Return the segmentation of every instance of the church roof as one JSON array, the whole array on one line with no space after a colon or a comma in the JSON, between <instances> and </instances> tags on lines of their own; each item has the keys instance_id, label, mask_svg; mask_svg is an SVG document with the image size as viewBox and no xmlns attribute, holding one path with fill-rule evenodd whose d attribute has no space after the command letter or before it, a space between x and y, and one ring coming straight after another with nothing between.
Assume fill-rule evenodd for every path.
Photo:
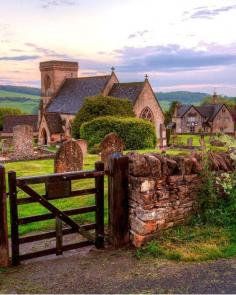
<instances>
[{"instance_id":1,"label":"church roof","mask_svg":"<svg viewBox=\"0 0 236 295\"><path fill-rule=\"evenodd\" d=\"M45 113L45 119L47 123L47 125L51 134L59 133L63 133L64 131L62 127L63 122L62 121L60 115L57 113Z\"/></svg>"},{"instance_id":2,"label":"church roof","mask_svg":"<svg viewBox=\"0 0 236 295\"><path fill-rule=\"evenodd\" d=\"M109 96L112 96L118 98L126 98L130 100L134 103L137 98L141 92L144 86L144 83L146 82L134 82L132 83L115 83L112 88L109 94Z\"/></svg>"},{"instance_id":3,"label":"church roof","mask_svg":"<svg viewBox=\"0 0 236 295\"><path fill-rule=\"evenodd\" d=\"M54 113L76 114L78 110L82 107L85 96L86 97L94 96L100 94L103 90L108 82L111 76L107 74L107 76L84 77L78 78L70 78L66 79L60 90L57 95L53 98L51 102L47 108L47 112Z\"/></svg>"},{"instance_id":4,"label":"church roof","mask_svg":"<svg viewBox=\"0 0 236 295\"><path fill-rule=\"evenodd\" d=\"M38 130L38 116L36 115L8 115L3 117L3 133L13 133L13 128L18 125L27 125L32 126L33 130L33 132L37 132Z\"/></svg>"}]
</instances>

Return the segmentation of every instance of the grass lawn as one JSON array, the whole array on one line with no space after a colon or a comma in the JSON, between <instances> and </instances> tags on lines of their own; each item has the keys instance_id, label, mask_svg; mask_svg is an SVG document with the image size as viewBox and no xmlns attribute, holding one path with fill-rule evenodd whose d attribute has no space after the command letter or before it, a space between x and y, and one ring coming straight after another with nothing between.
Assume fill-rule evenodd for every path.
<instances>
[{"instance_id":1,"label":"grass lawn","mask_svg":"<svg viewBox=\"0 0 236 295\"><path fill-rule=\"evenodd\" d=\"M161 232L158 238L150 242L142 248L136 251L136 256L139 258L150 256L156 258L166 258L171 260L191 262L192 261L203 261L224 258L228 258L236 255L236 227L235 225L223 227L219 226L208 225L194 226L182 226Z\"/></svg>"}]
</instances>

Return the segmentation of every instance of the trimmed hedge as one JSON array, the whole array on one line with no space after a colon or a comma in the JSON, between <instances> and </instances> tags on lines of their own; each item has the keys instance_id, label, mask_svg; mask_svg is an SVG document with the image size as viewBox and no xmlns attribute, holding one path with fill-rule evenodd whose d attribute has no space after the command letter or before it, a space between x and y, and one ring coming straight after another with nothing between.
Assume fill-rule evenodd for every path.
<instances>
[{"instance_id":1,"label":"trimmed hedge","mask_svg":"<svg viewBox=\"0 0 236 295\"><path fill-rule=\"evenodd\" d=\"M122 99L106 96L108 97L102 96L95 96L86 98L84 102L82 107L76 115L72 125L72 134L74 138L80 138L80 128L83 123L88 122L95 118L105 116L129 117L135 117L133 110L133 106L131 101L127 99Z\"/></svg>"},{"instance_id":2,"label":"trimmed hedge","mask_svg":"<svg viewBox=\"0 0 236 295\"><path fill-rule=\"evenodd\" d=\"M135 118L120 118L107 116L105 117L100 117L92 120L92 121L82 124L80 130L81 138L82 138L88 141L89 150L93 151L96 146L101 142L106 135L112 132L116 132L120 138L124 141L125 147L127 149L137 149L154 148L156 144L156 137L154 125L150 122L146 120Z\"/></svg>"}]
</instances>

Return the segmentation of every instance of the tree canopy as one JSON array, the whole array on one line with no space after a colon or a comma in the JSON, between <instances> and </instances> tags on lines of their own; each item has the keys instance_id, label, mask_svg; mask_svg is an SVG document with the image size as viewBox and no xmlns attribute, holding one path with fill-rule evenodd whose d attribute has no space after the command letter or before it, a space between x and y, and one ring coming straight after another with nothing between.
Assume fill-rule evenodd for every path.
<instances>
[{"instance_id":1,"label":"tree canopy","mask_svg":"<svg viewBox=\"0 0 236 295\"><path fill-rule=\"evenodd\" d=\"M9 115L22 115L23 113L20 109L16 108L2 107L0 109L0 130L2 130L3 126L3 120L4 116Z\"/></svg>"},{"instance_id":2,"label":"tree canopy","mask_svg":"<svg viewBox=\"0 0 236 295\"><path fill-rule=\"evenodd\" d=\"M86 98L84 102L82 107L76 115L72 125L72 134L74 138L80 138L80 128L83 123L88 122L95 118L103 116L129 117L134 117L135 115L133 111L133 106L131 101L127 99L121 99L105 96L100 95L98 96Z\"/></svg>"}]
</instances>

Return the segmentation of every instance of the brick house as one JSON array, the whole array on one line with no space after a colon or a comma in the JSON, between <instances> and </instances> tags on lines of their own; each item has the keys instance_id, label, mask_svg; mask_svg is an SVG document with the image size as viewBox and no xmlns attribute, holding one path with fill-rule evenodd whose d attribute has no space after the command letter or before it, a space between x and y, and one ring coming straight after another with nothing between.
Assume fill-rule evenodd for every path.
<instances>
[{"instance_id":1,"label":"brick house","mask_svg":"<svg viewBox=\"0 0 236 295\"><path fill-rule=\"evenodd\" d=\"M71 137L71 126L76 114L81 108L86 97L98 95L110 96L120 98L125 98L130 99L133 103L133 108L137 117L147 119L153 123L155 127L157 137L159 137L160 131L160 126L164 121L164 115L160 105L147 78L143 82L125 83L120 83L113 69L110 75L87 77L78 77L78 72L79 68L78 63L74 62L56 61L40 62L41 82L41 101L39 111L39 143L44 144L50 144L58 141L62 139L66 139Z\"/></svg>"},{"instance_id":2,"label":"brick house","mask_svg":"<svg viewBox=\"0 0 236 295\"><path fill-rule=\"evenodd\" d=\"M231 112L225 104L217 104L217 97L216 93L214 93L211 104L201 106L187 105L177 105L174 111L172 118L172 122L171 127L174 129L175 133L197 133L201 132L212 133L229 133L229 134L234 132L234 120Z\"/></svg>"}]
</instances>

